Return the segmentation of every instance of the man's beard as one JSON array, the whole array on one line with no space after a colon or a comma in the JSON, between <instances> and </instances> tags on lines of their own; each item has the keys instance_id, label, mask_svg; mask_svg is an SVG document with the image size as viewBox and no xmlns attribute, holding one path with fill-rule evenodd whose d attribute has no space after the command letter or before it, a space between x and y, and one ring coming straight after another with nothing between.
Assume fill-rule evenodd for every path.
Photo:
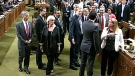
<instances>
[{"instance_id":1,"label":"man's beard","mask_svg":"<svg viewBox=\"0 0 135 76\"><path fill-rule=\"evenodd\" d=\"M41 15L44 17L47 15L45 14Z\"/></svg>"}]
</instances>

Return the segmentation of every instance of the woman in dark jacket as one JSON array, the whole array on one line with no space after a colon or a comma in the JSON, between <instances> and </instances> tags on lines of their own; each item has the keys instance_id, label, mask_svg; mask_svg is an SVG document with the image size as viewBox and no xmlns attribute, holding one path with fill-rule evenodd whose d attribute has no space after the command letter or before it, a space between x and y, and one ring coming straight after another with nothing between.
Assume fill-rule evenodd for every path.
<instances>
[{"instance_id":1,"label":"woman in dark jacket","mask_svg":"<svg viewBox=\"0 0 135 76\"><path fill-rule=\"evenodd\" d=\"M60 50L60 46L61 42L60 44L60 38L59 29L54 23L55 17L51 15L49 17L48 15L47 22L47 26L44 27L42 31L40 44L40 46L41 44L40 49L44 51L43 52L47 55L48 63L47 62L46 76L50 76L51 72L53 69L53 62L55 57Z\"/></svg>"}]
</instances>

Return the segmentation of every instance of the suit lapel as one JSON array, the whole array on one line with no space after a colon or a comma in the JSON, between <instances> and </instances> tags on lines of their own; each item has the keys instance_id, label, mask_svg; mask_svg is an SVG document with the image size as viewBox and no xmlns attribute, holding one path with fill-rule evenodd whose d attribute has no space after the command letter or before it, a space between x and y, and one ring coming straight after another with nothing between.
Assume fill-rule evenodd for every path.
<instances>
[{"instance_id":1,"label":"suit lapel","mask_svg":"<svg viewBox=\"0 0 135 76\"><path fill-rule=\"evenodd\" d=\"M22 20L21 25L22 28L25 33L26 35L26 32L25 27L23 22Z\"/></svg>"}]
</instances>

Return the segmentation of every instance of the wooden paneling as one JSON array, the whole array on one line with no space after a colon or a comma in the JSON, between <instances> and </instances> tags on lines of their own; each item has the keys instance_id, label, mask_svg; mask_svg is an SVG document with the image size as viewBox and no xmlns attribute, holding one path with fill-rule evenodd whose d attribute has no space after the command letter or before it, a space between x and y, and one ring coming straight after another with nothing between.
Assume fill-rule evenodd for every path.
<instances>
[{"instance_id":1,"label":"wooden paneling","mask_svg":"<svg viewBox=\"0 0 135 76\"><path fill-rule=\"evenodd\" d=\"M5 29L4 24L4 17L1 17L0 20L0 39L4 34L5 32L4 27Z\"/></svg>"},{"instance_id":2,"label":"wooden paneling","mask_svg":"<svg viewBox=\"0 0 135 76\"><path fill-rule=\"evenodd\" d=\"M119 54L118 59L118 63L114 66L117 66L115 71L115 75L113 76L135 76L135 56L133 54L129 53L124 53L120 51Z\"/></svg>"},{"instance_id":3,"label":"wooden paneling","mask_svg":"<svg viewBox=\"0 0 135 76\"><path fill-rule=\"evenodd\" d=\"M4 32L7 32L9 28L15 20L25 8L25 3L27 2L24 1L20 3L19 4L19 5L15 7L14 8L9 10L4 16L0 18L0 39L4 34Z\"/></svg>"},{"instance_id":4,"label":"wooden paneling","mask_svg":"<svg viewBox=\"0 0 135 76\"><path fill-rule=\"evenodd\" d=\"M5 18L4 22L5 28L5 32L7 32L9 28L10 24L10 13L6 13L4 16Z\"/></svg>"},{"instance_id":5,"label":"wooden paneling","mask_svg":"<svg viewBox=\"0 0 135 76\"><path fill-rule=\"evenodd\" d=\"M135 29L130 29L129 32L129 38L130 38L134 39L135 35Z\"/></svg>"}]
</instances>

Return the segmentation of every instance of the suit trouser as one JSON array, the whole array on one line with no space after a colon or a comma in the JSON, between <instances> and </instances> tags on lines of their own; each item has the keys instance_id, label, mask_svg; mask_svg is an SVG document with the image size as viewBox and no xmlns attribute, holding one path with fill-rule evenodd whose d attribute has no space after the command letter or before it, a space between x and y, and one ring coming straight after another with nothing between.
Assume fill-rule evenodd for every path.
<instances>
[{"instance_id":1,"label":"suit trouser","mask_svg":"<svg viewBox=\"0 0 135 76\"><path fill-rule=\"evenodd\" d=\"M53 70L53 63L55 56L56 55L47 55L48 63L47 64L46 75L50 75L51 74L51 70Z\"/></svg>"},{"instance_id":2,"label":"suit trouser","mask_svg":"<svg viewBox=\"0 0 135 76\"><path fill-rule=\"evenodd\" d=\"M108 69L107 74L110 75L112 74L113 69L113 65L115 61L117 56L118 56L118 51L117 53L114 49L114 51L110 51L108 50L102 49L102 54L101 67L101 75L105 75L106 73L106 67L108 63Z\"/></svg>"},{"instance_id":3,"label":"suit trouser","mask_svg":"<svg viewBox=\"0 0 135 76\"><path fill-rule=\"evenodd\" d=\"M57 56L55 58L56 63L58 60L58 58L62 52L64 48L64 34L60 39L62 40L60 40L62 44L60 46L60 53L57 53Z\"/></svg>"},{"instance_id":4,"label":"suit trouser","mask_svg":"<svg viewBox=\"0 0 135 76\"><path fill-rule=\"evenodd\" d=\"M41 52L40 47L40 45L38 44L36 52L36 64L40 67L42 67L42 56L43 52Z\"/></svg>"},{"instance_id":5,"label":"suit trouser","mask_svg":"<svg viewBox=\"0 0 135 76\"><path fill-rule=\"evenodd\" d=\"M24 68L27 69L28 69L29 65L30 58L30 54L31 50L30 51L30 46L26 46L25 49L25 56L23 57L21 56L21 52L19 50L19 68L22 68L22 63L24 58Z\"/></svg>"},{"instance_id":6,"label":"suit trouser","mask_svg":"<svg viewBox=\"0 0 135 76\"><path fill-rule=\"evenodd\" d=\"M70 53L70 66L74 66L75 64L79 64L78 59L78 54L80 50L80 44L72 44L71 42Z\"/></svg>"},{"instance_id":7,"label":"suit trouser","mask_svg":"<svg viewBox=\"0 0 135 76\"><path fill-rule=\"evenodd\" d=\"M69 17L64 17L63 22L63 26L64 24L63 28L64 30L64 34L66 34L66 30L68 30L69 33Z\"/></svg>"},{"instance_id":8,"label":"suit trouser","mask_svg":"<svg viewBox=\"0 0 135 76\"><path fill-rule=\"evenodd\" d=\"M88 58L88 63L87 76L92 76L93 74L93 67L96 54L95 50L94 53L92 49L90 53L82 52L81 63L80 69L79 76L84 76L84 73L87 60Z\"/></svg>"}]
</instances>

